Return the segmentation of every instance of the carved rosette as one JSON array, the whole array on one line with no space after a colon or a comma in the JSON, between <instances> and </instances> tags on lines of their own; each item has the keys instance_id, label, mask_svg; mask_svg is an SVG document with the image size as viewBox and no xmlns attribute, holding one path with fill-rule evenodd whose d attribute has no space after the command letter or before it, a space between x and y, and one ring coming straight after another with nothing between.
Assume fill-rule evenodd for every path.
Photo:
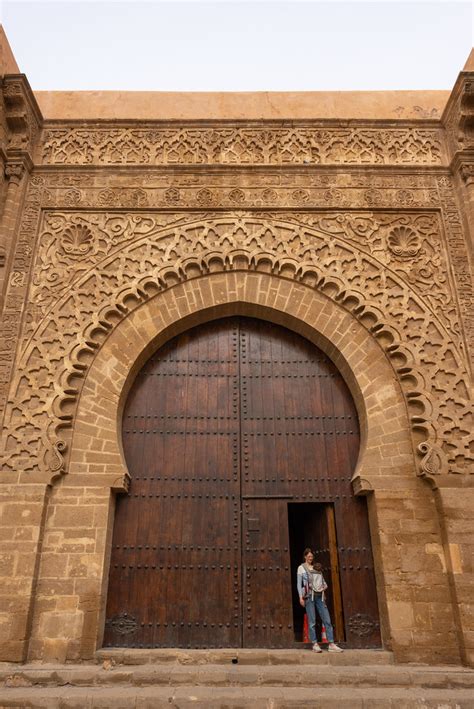
<instances>
[{"instance_id":1,"label":"carved rosette","mask_svg":"<svg viewBox=\"0 0 474 709\"><path fill-rule=\"evenodd\" d=\"M168 188L164 194L164 199L167 204L174 205L179 204L181 196L179 189L175 188Z\"/></svg>"}]
</instances>

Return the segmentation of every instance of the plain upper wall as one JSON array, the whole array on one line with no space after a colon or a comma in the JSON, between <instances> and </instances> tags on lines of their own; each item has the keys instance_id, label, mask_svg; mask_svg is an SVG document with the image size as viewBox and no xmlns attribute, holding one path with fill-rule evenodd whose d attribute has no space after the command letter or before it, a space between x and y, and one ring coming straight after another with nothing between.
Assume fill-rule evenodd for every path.
<instances>
[{"instance_id":1,"label":"plain upper wall","mask_svg":"<svg viewBox=\"0 0 474 709\"><path fill-rule=\"evenodd\" d=\"M440 118L450 95L450 91L392 91L274 92L152 92L104 91L39 91L34 93L45 120L204 120L208 119L251 120L284 120L338 119L395 120L399 119L422 120ZM0 75L21 73L4 31L0 24ZM474 64L474 50L466 62L465 71Z\"/></svg>"},{"instance_id":2,"label":"plain upper wall","mask_svg":"<svg viewBox=\"0 0 474 709\"><path fill-rule=\"evenodd\" d=\"M2 25L0 25L0 76L6 74L13 74L20 73L20 71L5 33Z\"/></svg>"},{"instance_id":3,"label":"plain upper wall","mask_svg":"<svg viewBox=\"0 0 474 709\"><path fill-rule=\"evenodd\" d=\"M364 119L395 120L399 119L422 120L440 118L450 95L448 91L291 92L142 92L98 91L38 91L35 95L45 120L192 120L221 119L247 120L308 119Z\"/></svg>"}]
</instances>

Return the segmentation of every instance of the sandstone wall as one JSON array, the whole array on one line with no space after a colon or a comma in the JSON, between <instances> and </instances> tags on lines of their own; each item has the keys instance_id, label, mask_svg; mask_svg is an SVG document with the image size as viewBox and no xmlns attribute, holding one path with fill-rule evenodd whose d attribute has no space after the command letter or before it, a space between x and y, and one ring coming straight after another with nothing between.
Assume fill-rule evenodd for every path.
<instances>
[{"instance_id":1,"label":"sandstone wall","mask_svg":"<svg viewBox=\"0 0 474 709\"><path fill-rule=\"evenodd\" d=\"M44 119L24 76L4 75L0 102L1 214L0 270L1 306L0 374L2 475L0 519L0 660L90 658L101 643L115 495L127 491L128 477L120 445L120 412L131 378L154 348L184 328L222 314L246 314L267 318L300 332L326 351L344 373L357 403L364 440L353 482L355 493L368 496L384 645L401 661L474 662L473 564L474 444L472 397L472 360L474 349L473 246L474 173L474 72L462 72L441 117L420 110L416 115L352 120L311 118L251 120L205 119L103 121Z\"/></svg>"}]
</instances>

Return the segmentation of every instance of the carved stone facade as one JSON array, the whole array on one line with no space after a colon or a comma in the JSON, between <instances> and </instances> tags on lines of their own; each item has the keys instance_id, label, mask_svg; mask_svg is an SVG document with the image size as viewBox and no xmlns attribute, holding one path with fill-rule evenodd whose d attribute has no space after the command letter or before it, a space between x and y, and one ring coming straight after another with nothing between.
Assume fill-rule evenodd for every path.
<instances>
[{"instance_id":1,"label":"carved stone facade","mask_svg":"<svg viewBox=\"0 0 474 709\"><path fill-rule=\"evenodd\" d=\"M221 314L249 314L278 322L304 335L328 353L346 377L358 408L364 442L353 481L355 494L368 496L384 646L393 650L398 661L474 662L474 570L473 566L474 456L472 373L474 346L473 246L474 134L472 128L474 72L462 72L442 118L351 121L334 120L186 121L50 121L43 117L23 75L3 76L0 106L0 156L2 160L0 269L1 299L0 377L2 470L0 660L91 658L102 641L115 492L126 492L129 478L121 450L119 417L128 382L153 349L183 329ZM350 622L363 635L367 619L356 615ZM116 621L125 635L135 619L118 617Z\"/></svg>"}]
</instances>

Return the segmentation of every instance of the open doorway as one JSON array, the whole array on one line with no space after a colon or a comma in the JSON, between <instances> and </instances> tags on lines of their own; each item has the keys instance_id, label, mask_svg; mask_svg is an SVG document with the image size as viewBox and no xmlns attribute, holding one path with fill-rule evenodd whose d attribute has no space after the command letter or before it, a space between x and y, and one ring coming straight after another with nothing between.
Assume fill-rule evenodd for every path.
<instances>
[{"instance_id":1,"label":"open doorway","mask_svg":"<svg viewBox=\"0 0 474 709\"><path fill-rule=\"evenodd\" d=\"M304 612L300 605L296 585L296 575L298 566L302 563L303 550L308 546L314 551L315 561L322 563L324 576L328 586L326 600L334 628L335 642L344 642L345 638L342 599L341 590L334 509L333 504L307 503L288 503L288 521L292 583L292 595L295 642L303 642L303 634ZM321 622L317 616L317 638L321 639Z\"/></svg>"}]
</instances>

